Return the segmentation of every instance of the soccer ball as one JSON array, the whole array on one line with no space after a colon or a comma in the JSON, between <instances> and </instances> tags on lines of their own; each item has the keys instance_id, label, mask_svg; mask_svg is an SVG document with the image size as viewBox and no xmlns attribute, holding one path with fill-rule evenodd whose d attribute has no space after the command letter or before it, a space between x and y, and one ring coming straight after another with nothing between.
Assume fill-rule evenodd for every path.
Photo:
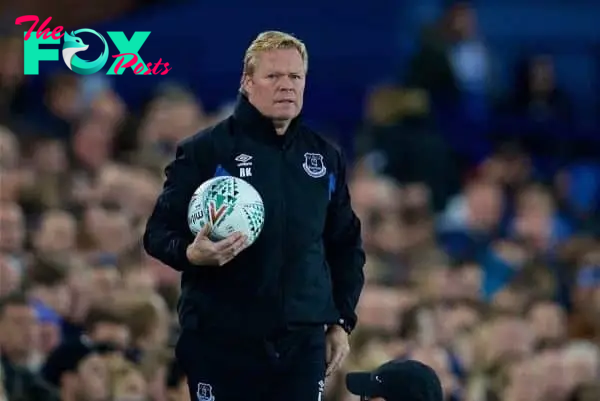
<instances>
[{"instance_id":1,"label":"soccer ball","mask_svg":"<svg viewBox=\"0 0 600 401\"><path fill-rule=\"evenodd\" d=\"M262 229L264 221L264 206L261 196L251 184L239 178L230 176L223 176L210 179L199 186L194 193L190 201L188 209L188 224L191 231L195 236L208 223L212 227L209 238L214 241L222 240L235 232L239 232L247 236L247 246L251 245L258 237Z\"/></svg>"}]
</instances>

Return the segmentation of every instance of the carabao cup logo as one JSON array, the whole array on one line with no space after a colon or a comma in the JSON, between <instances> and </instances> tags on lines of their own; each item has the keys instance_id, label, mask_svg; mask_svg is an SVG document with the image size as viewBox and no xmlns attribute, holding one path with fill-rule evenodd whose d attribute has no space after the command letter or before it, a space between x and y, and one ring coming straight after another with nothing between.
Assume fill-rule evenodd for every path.
<instances>
[{"instance_id":1,"label":"carabao cup logo","mask_svg":"<svg viewBox=\"0 0 600 401\"><path fill-rule=\"evenodd\" d=\"M86 75L94 74L102 69L108 60L109 52L109 48L107 43L103 36L95 31L90 29L80 29L69 34L65 32L62 53L63 59L68 68L79 74ZM80 33L90 33L95 35L100 38L104 45L104 49L99 58L93 61L87 61L80 58L75 54L86 50L90 47L83 42L80 37L75 36Z\"/></svg>"}]
</instances>

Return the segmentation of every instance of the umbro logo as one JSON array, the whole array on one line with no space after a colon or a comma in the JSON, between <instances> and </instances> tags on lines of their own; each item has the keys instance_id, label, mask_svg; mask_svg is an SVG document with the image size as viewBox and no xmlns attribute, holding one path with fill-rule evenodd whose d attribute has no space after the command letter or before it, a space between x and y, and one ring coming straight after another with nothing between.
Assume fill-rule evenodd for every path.
<instances>
[{"instance_id":1,"label":"umbro logo","mask_svg":"<svg viewBox=\"0 0 600 401\"><path fill-rule=\"evenodd\" d=\"M251 166L252 168L252 163L251 161L253 157L245 154L241 154L234 158L238 163L237 165L239 169L239 176L242 177L251 177L252 175Z\"/></svg>"},{"instance_id":2,"label":"umbro logo","mask_svg":"<svg viewBox=\"0 0 600 401\"><path fill-rule=\"evenodd\" d=\"M245 163L249 162L252 158L253 157L245 154L240 154L235 158L235 162L236 161L240 163Z\"/></svg>"}]
</instances>

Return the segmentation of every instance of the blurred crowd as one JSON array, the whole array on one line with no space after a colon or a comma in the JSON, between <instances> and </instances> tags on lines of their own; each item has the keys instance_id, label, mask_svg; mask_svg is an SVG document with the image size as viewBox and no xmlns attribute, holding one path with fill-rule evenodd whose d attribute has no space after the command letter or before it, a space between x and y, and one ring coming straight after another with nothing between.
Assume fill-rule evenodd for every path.
<instances>
[{"instance_id":1,"label":"blurred crowd","mask_svg":"<svg viewBox=\"0 0 600 401\"><path fill-rule=\"evenodd\" d=\"M356 135L356 158L350 182L354 207L363 224L367 282L359 307L360 326L351 338L352 353L343 370L370 369L393 357L409 357L430 364L442 378L447 401L600 401L600 154L591 159L565 149L539 161L539 144L501 135L477 160L457 152L449 136L432 112L440 104L458 104L456 111L476 125L485 114L512 113L536 120L572 120L570 101L554 84L551 58L536 56L520 69L518 84L501 97L495 92L491 53L477 36L473 10L461 5L450 10L440 25L426 29L421 47L416 50L403 84L379 86L367 96L363 126ZM177 337L176 305L179 289L179 274L144 254L139 238L162 185L164 168L177 142L225 116L229 109L213 114L206 112L197 97L180 85L159 86L141 113L132 113L104 78L66 74L52 76L44 85L40 107L31 107L22 66L22 39L3 38L0 68L0 401L189 401L185 380L173 359L172 347ZM342 372L328 380L327 400L352 401L343 387Z\"/></svg>"}]
</instances>

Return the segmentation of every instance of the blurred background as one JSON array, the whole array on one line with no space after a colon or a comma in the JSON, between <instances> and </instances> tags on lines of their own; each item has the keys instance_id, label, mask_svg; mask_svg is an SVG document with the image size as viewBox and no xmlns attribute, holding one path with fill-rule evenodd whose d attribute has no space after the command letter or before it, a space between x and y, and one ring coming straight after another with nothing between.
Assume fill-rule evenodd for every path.
<instances>
[{"instance_id":1,"label":"blurred background","mask_svg":"<svg viewBox=\"0 0 600 401\"><path fill-rule=\"evenodd\" d=\"M600 2L591 0L374 1L354 6L340 0L306 0L301 4L223 0L218 2L141 0L89 0L85 2L26 0L0 4L0 373L0 401L188 401L184 378L173 361L171 348L177 336L176 308L179 274L147 256L141 248L140 235L163 182L162 169L173 155L174 143L227 116L237 93L244 50L260 31L274 28L294 33L308 45L310 63L305 108L306 120L344 147L353 164L350 180L354 206L362 221L368 282L359 305L360 326L352 337L353 351L344 369L370 369L392 357L410 357L432 365L442 379L447 401L600 401L600 27ZM85 77L73 74L60 62L41 62L41 75L23 76L23 26L15 30L14 19L27 14L53 18L49 28L112 30L153 32L139 52L146 62L167 61L173 69L165 76L107 76L101 73ZM328 381L327 401L351 401L337 375ZM82 57L96 58L93 46Z\"/></svg>"}]
</instances>

